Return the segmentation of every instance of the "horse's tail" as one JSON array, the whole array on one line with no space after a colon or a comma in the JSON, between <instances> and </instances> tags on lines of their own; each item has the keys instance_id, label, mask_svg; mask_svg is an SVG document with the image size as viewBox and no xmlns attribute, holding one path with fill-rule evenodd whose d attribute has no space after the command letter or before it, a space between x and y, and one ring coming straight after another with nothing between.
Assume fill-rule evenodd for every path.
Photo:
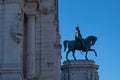
<instances>
[{"instance_id":1,"label":"horse's tail","mask_svg":"<svg viewBox=\"0 0 120 80\"><path fill-rule=\"evenodd\" d=\"M67 43L70 41L66 40L63 42L64 47L64 51L65 51L67 47Z\"/></svg>"}]
</instances>

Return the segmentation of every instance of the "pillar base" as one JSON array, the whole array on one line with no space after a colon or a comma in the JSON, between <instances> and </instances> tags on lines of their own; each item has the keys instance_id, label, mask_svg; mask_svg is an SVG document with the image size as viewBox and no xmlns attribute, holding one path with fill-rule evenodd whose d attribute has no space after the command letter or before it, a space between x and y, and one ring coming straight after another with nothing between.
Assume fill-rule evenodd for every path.
<instances>
[{"instance_id":1,"label":"pillar base","mask_svg":"<svg viewBox=\"0 0 120 80\"><path fill-rule=\"evenodd\" d=\"M0 71L1 75L0 76L0 80L23 80L23 76L20 65L18 64L3 64L5 65L1 65L1 70Z\"/></svg>"},{"instance_id":2,"label":"pillar base","mask_svg":"<svg viewBox=\"0 0 120 80\"><path fill-rule=\"evenodd\" d=\"M62 66L61 68L62 72L62 80L99 80L98 72L97 71L99 67L98 64L97 66L93 60L71 60L69 61L65 61Z\"/></svg>"}]
</instances>

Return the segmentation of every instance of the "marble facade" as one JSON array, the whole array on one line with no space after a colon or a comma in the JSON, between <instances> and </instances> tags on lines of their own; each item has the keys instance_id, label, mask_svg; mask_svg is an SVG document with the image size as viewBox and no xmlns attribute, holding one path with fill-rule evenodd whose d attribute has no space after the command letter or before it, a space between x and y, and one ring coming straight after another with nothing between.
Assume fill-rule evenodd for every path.
<instances>
[{"instance_id":1,"label":"marble facade","mask_svg":"<svg viewBox=\"0 0 120 80\"><path fill-rule=\"evenodd\" d=\"M58 12L58 1L56 0L0 0L0 48L0 80L60 80L60 65L61 51L60 38L59 31Z\"/></svg>"},{"instance_id":2,"label":"marble facade","mask_svg":"<svg viewBox=\"0 0 120 80\"><path fill-rule=\"evenodd\" d=\"M84 60L80 60L74 61L75 60L65 61L62 67L60 63L61 53L61 48L59 30L58 9L58 0L0 0L0 80L99 80L98 72L97 71L99 67L93 60L88 61Z\"/></svg>"}]
</instances>

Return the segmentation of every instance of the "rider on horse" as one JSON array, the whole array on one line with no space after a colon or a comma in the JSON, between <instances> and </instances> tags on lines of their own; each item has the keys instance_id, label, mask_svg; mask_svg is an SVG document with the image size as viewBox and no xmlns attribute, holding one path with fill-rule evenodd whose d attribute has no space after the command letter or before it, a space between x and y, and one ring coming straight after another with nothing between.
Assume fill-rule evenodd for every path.
<instances>
[{"instance_id":1,"label":"rider on horse","mask_svg":"<svg viewBox=\"0 0 120 80\"><path fill-rule=\"evenodd\" d=\"M83 47L84 50L85 46L84 42L82 38L82 36L80 32L80 30L77 24L75 36L75 41L77 42L81 42L81 43Z\"/></svg>"}]
</instances>

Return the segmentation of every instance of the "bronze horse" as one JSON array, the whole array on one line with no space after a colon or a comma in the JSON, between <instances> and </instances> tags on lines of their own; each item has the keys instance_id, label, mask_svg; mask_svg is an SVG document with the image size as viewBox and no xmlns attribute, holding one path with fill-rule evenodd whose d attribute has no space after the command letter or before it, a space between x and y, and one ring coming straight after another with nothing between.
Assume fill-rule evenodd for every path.
<instances>
[{"instance_id":1,"label":"bronze horse","mask_svg":"<svg viewBox=\"0 0 120 80\"><path fill-rule=\"evenodd\" d=\"M87 57L88 51L92 51L96 54L94 55L97 56L97 54L95 50L93 49L91 49L91 45L92 47L95 43L97 39L97 37L95 36L89 36L85 39L83 39L83 41L85 45L84 46L86 47L83 48L83 44L82 46L81 42L76 42L75 40L71 40L71 41L66 40L63 42L64 46L64 52L66 49L68 45L68 50L66 54L66 59L69 60L68 57L69 52L73 51L72 52L72 55L75 61L76 59L75 54L75 50L78 50L86 53L85 58L87 60L89 59Z\"/></svg>"}]
</instances>

